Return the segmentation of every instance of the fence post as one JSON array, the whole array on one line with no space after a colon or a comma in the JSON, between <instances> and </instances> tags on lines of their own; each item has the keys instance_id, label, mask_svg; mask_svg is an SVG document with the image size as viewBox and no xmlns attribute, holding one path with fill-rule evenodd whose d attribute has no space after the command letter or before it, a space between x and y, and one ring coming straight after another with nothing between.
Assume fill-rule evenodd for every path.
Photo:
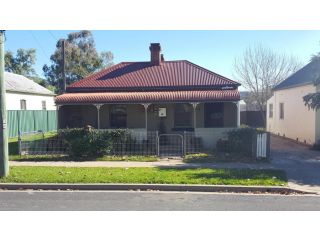
<instances>
[{"instance_id":1,"label":"fence post","mask_svg":"<svg viewBox=\"0 0 320 240\"><path fill-rule=\"evenodd\" d=\"M253 133L252 140L252 157L256 159L257 157L257 133L255 133L254 135Z\"/></svg>"},{"instance_id":2,"label":"fence post","mask_svg":"<svg viewBox=\"0 0 320 240\"><path fill-rule=\"evenodd\" d=\"M184 131L183 134L183 155L184 157L187 153L187 145L186 147L187 143L186 145L187 141L186 136L186 131Z\"/></svg>"},{"instance_id":3,"label":"fence post","mask_svg":"<svg viewBox=\"0 0 320 240\"><path fill-rule=\"evenodd\" d=\"M267 143L266 150L266 158L269 159L270 157L270 132L266 132L267 136L267 138L266 145Z\"/></svg>"},{"instance_id":4,"label":"fence post","mask_svg":"<svg viewBox=\"0 0 320 240\"><path fill-rule=\"evenodd\" d=\"M18 152L21 157L22 152L21 149L21 134L19 129L18 131Z\"/></svg>"},{"instance_id":5,"label":"fence post","mask_svg":"<svg viewBox=\"0 0 320 240\"><path fill-rule=\"evenodd\" d=\"M156 139L155 138L156 142L155 140L156 143L156 155L159 156L159 138L158 129L156 132L156 137L155 135Z\"/></svg>"}]
</instances>

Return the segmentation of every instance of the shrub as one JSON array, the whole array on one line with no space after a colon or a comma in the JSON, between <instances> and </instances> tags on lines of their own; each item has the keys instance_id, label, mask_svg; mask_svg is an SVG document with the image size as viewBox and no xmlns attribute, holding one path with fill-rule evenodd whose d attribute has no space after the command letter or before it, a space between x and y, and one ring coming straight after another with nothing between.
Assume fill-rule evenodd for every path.
<instances>
[{"instance_id":1,"label":"shrub","mask_svg":"<svg viewBox=\"0 0 320 240\"><path fill-rule=\"evenodd\" d=\"M230 152L234 152L239 153L246 156L251 156L252 154L252 146L254 137L259 130L254 128L246 127L240 127L242 128L235 129L228 132L228 140L219 140L217 143L217 149L221 151Z\"/></svg>"},{"instance_id":2,"label":"shrub","mask_svg":"<svg viewBox=\"0 0 320 240\"><path fill-rule=\"evenodd\" d=\"M100 156L111 153L117 145L115 144L119 141L123 141L126 137L127 138L129 134L126 130L122 130L104 131L91 128L76 128L70 129L59 130L59 136L65 143L69 151L70 155L79 157L82 156Z\"/></svg>"},{"instance_id":3,"label":"shrub","mask_svg":"<svg viewBox=\"0 0 320 240\"><path fill-rule=\"evenodd\" d=\"M319 143L315 143L309 148L312 150L320 151L320 143L318 142Z\"/></svg>"}]
</instances>

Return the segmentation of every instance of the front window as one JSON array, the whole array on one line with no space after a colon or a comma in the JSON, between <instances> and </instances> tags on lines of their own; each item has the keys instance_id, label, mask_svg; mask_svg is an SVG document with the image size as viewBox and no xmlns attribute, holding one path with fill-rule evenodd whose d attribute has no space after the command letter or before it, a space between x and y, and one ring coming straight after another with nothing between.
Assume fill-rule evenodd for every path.
<instances>
[{"instance_id":1,"label":"front window","mask_svg":"<svg viewBox=\"0 0 320 240\"><path fill-rule=\"evenodd\" d=\"M174 123L175 127L181 128L186 127L192 127L192 108L190 104L176 104L175 106L175 110L174 114L175 118L174 119Z\"/></svg>"},{"instance_id":2,"label":"front window","mask_svg":"<svg viewBox=\"0 0 320 240\"><path fill-rule=\"evenodd\" d=\"M20 109L22 110L26 110L26 100L22 99L20 101Z\"/></svg>"},{"instance_id":3,"label":"front window","mask_svg":"<svg viewBox=\"0 0 320 240\"><path fill-rule=\"evenodd\" d=\"M46 101L42 101L42 110L46 110Z\"/></svg>"},{"instance_id":4,"label":"front window","mask_svg":"<svg viewBox=\"0 0 320 240\"><path fill-rule=\"evenodd\" d=\"M113 128L126 128L127 126L127 111L126 106L120 105L112 105L110 111L110 126Z\"/></svg>"},{"instance_id":5,"label":"front window","mask_svg":"<svg viewBox=\"0 0 320 240\"><path fill-rule=\"evenodd\" d=\"M273 118L273 104L269 104L269 118Z\"/></svg>"},{"instance_id":6,"label":"front window","mask_svg":"<svg viewBox=\"0 0 320 240\"><path fill-rule=\"evenodd\" d=\"M205 106L205 127L210 128L216 128L223 127L224 125L224 120L223 115L224 117L224 107L223 103L206 103Z\"/></svg>"},{"instance_id":7,"label":"front window","mask_svg":"<svg viewBox=\"0 0 320 240\"><path fill-rule=\"evenodd\" d=\"M280 119L284 119L284 103L280 103L279 106L279 112L280 110L279 115Z\"/></svg>"}]
</instances>

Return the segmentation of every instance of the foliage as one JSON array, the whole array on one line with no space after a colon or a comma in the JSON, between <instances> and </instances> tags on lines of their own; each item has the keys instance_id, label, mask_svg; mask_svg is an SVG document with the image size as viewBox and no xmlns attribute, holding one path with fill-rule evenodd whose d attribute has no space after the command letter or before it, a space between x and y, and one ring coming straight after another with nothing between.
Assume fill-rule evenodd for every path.
<instances>
[{"instance_id":1,"label":"foliage","mask_svg":"<svg viewBox=\"0 0 320 240\"><path fill-rule=\"evenodd\" d=\"M36 75L36 73L34 67L36 60L36 50L34 49L20 49L22 48L18 49L16 54L14 57L14 54L10 51L6 52L5 55L5 71L12 72L16 74L18 74L26 76L32 76Z\"/></svg>"},{"instance_id":2,"label":"foliage","mask_svg":"<svg viewBox=\"0 0 320 240\"><path fill-rule=\"evenodd\" d=\"M315 143L311 146L310 150L311 148L311 150L320 151L320 143Z\"/></svg>"},{"instance_id":3,"label":"foliage","mask_svg":"<svg viewBox=\"0 0 320 240\"><path fill-rule=\"evenodd\" d=\"M283 53L278 53L260 45L252 46L248 47L244 52L241 58L236 58L234 62L234 67L236 74L236 78L245 88L249 90L251 95L256 103L263 119L265 120L265 116L264 112L266 109L266 102L272 95L271 89L290 75L295 72L301 67L301 63L293 56L289 56Z\"/></svg>"},{"instance_id":4,"label":"foliage","mask_svg":"<svg viewBox=\"0 0 320 240\"><path fill-rule=\"evenodd\" d=\"M38 84L48 89L53 92L57 91L55 90L57 89L53 86L49 84L47 80L37 76L29 76L30 80L31 79Z\"/></svg>"},{"instance_id":5,"label":"foliage","mask_svg":"<svg viewBox=\"0 0 320 240\"><path fill-rule=\"evenodd\" d=\"M260 131L256 129L248 127L244 127L236 129L235 129L228 132L228 140L223 142L223 146L221 142L222 141L218 141L217 146L218 151L231 152L235 152L245 156L250 157L252 156L252 150L253 138L256 133Z\"/></svg>"},{"instance_id":6,"label":"foliage","mask_svg":"<svg viewBox=\"0 0 320 240\"><path fill-rule=\"evenodd\" d=\"M114 143L121 140L122 141L128 138L128 134L127 130L119 129L111 131L103 131L95 129L89 128L76 128L72 129L65 129L59 130L59 137L62 138L65 142L69 150L72 157L80 157L87 156L91 157L102 156L106 154L110 154L114 149Z\"/></svg>"},{"instance_id":7,"label":"foliage","mask_svg":"<svg viewBox=\"0 0 320 240\"><path fill-rule=\"evenodd\" d=\"M285 172L281 170L265 169L216 169L202 168L194 169L172 168L128 168L82 167L30 167L14 166L10 168L10 176L0 179L0 182L29 183L129 183L162 184L215 184L238 185L251 185L282 186L287 184L287 180Z\"/></svg>"},{"instance_id":8,"label":"foliage","mask_svg":"<svg viewBox=\"0 0 320 240\"><path fill-rule=\"evenodd\" d=\"M257 159L251 157L245 156L243 154L236 152L221 152L215 151L217 152L208 153L204 153L190 154L186 155L183 161L187 163L261 163L263 160L266 164L269 161L265 160Z\"/></svg>"},{"instance_id":9,"label":"foliage","mask_svg":"<svg viewBox=\"0 0 320 240\"><path fill-rule=\"evenodd\" d=\"M99 157L80 157L61 155L21 155L23 156L17 155L10 155L9 158L10 161L30 161L28 162L37 161L35 162L43 161L47 162L54 161L62 161L64 162L69 161L73 161L77 162L82 161L117 161L136 162L155 162L159 159L155 156L143 156L139 155L121 156L114 156L106 155Z\"/></svg>"},{"instance_id":10,"label":"foliage","mask_svg":"<svg viewBox=\"0 0 320 240\"><path fill-rule=\"evenodd\" d=\"M306 107L307 105L309 109L317 110L320 109L320 93L318 89L320 84L320 75L319 70L315 71L317 72L318 76L316 76L316 80L314 82L315 87L316 85L317 91L314 93L310 93L306 95L303 98L303 102L304 100ZM318 54L318 57L315 57L315 56L312 58L315 63L318 63L317 69L320 69L320 54Z\"/></svg>"},{"instance_id":11,"label":"foliage","mask_svg":"<svg viewBox=\"0 0 320 240\"><path fill-rule=\"evenodd\" d=\"M112 65L113 55L111 52L104 52L98 53L96 49L94 39L91 31L81 31L69 33L65 42L65 75L67 84L70 84L77 80L81 79L93 73L111 65ZM48 82L55 87L59 87L58 80L59 82L63 78L62 73L63 66L62 61L62 49L63 39L59 39L57 43L55 52L51 55L50 59L52 63L51 65L44 65L43 70Z\"/></svg>"}]
</instances>

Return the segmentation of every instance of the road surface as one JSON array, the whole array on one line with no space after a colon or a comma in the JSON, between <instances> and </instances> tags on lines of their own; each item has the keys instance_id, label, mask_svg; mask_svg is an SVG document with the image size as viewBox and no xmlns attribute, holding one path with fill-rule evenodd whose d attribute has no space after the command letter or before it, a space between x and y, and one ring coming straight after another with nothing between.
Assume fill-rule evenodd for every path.
<instances>
[{"instance_id":1,"label":"road surface","mask_svg":"<svg viewBox=\"0 0 320 240\"><path fill-rule=\"evenodd\" d=\"M0 191L0 210L79 210L143 210L268 210L320 210L320 196L312 195L287 195L265 194L261 195L255 194L210 193L163 192L159 192L107 191L103 192L95 191L32 191Z\"/></svg>"}]
</instances>

